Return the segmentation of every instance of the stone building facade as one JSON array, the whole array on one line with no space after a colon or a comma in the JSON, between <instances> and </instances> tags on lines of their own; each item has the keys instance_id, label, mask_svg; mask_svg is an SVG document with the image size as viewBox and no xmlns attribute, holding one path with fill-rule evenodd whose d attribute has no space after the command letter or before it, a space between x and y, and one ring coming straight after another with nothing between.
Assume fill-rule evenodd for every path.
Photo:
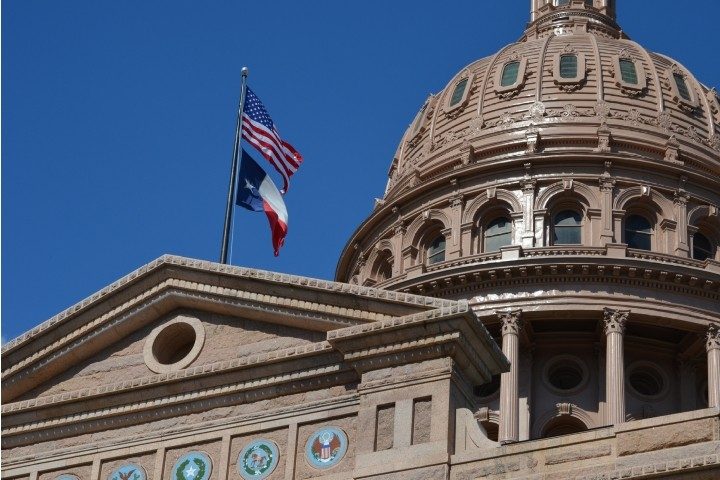
<instances>
[{"instance_id":1,"label":"stone building facade","mask_svg":"<svg viewBox=\"0 0 720 480\"><path fill-rule=\"evenodd\" d=\"M338 263L336 283L167 256L154 261L2 347L2 479L26 480L410 479L716 479L720 471L720 97L674 59L645 50L619 29L612 0L531 0L530 21L521 40L469 65L423 104L404 135L392 161L385 196L350 239Z\"/></svg>"}]
</instances>

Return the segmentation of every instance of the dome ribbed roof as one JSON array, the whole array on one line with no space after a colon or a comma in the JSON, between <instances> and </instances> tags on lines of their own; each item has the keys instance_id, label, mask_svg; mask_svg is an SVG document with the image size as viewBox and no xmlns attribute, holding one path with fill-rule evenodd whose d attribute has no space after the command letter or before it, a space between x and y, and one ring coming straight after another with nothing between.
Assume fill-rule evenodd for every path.
<instances>
[{"instance_id":1,"label":"dome ribbed roof","mask_svg":"<svg viewBox=\"0 0 720 480\"><path fill-rule=\"evenodd\" d=\"M718 174L720 170L720 101L714 90L703 85L676 60L650 52L624 35L612 18L599 9L574 1L572 8L564 9L545 5L519 41L503 48L494 55L471 63L451 79L442 91L428 99L404 135L391 166L386 198L391 198L429 178L500 153L538 154L555 149L583 147L596 152L605 148L629 153L640 152L646 158L682 163L701 172ZM579 78L567 80L558 71L562 56L575 57ZM516 85L503 86L502 75L506 65L514 63L518 68ZM636 77L633 83L623 82L622 70L634 64ZM512 83L512 67L504 81Z\"/></svg>"}]
</instances>

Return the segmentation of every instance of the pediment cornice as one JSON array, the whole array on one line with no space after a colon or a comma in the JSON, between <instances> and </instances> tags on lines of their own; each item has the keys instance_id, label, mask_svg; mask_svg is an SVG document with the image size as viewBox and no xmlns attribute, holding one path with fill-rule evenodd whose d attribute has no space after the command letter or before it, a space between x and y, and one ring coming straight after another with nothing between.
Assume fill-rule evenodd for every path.
<instances>
[{"instance_id":1,"label":"pediment cornice","mask_svg":"<svg viewBox=\"0 0 720 480\"><path fill-rule=\"evenodd\" d=\"M375 322L430 309L450 306L453 302L408 294L226 265L174 256L163 256L126 276L3 346L3 401L9 401L81 360L91 357L123 336L178 308L192 308L322 332L358 324Z\"/></svg>"}]
</instances>

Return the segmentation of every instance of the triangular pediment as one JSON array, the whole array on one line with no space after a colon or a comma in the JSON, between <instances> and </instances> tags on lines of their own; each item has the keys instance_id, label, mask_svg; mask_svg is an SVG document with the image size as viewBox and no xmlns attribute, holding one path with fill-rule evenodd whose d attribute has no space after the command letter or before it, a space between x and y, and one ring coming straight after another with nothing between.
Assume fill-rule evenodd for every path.
<instances>
[{"instance_id":1,"label":"triangular pediment","mask_svg":"<svg viewBox=\"0 0 720 480\"><path fill-rule=\"evenodd\" d=\"M252 321L287 328L286 332L306 331L309 339L312 334L402 316L448 305L452 302L308 278L244 268L172 256L163 256L112 284L5 345L2 352L3 368L3 402L13 401L68 370L111 351L131 337L150 333L150 328L175 311L193 311L202 316Z\"/></svg>"},{"instance_id":2,"label":"triangular pediment","mask_svg":"<svg viewBox=\"0 0 720 480\"><path fill-rule=\"evenodd\" d=\"M61 438L76 430L86 433L259 400L279 395L343 386L352 389L368 369L440 357L452 357L471 382L482 383L507 367L507 361L466 302L438 299L164 255L4 346L3 350L3 448L30 445L39 438Z\"/></svg>"}]
</instances>

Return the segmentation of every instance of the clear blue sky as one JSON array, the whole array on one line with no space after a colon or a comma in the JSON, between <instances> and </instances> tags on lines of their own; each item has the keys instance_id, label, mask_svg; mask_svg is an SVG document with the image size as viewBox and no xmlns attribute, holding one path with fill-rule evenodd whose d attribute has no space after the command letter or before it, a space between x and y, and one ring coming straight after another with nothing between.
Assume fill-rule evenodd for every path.
<instances>
[{"instance_id":1,"label":"clear blue sky","mask_svg":"<svg viewBox=\"0 0 720 480\"><path fill-rule=\"evenodd\" d=\"M4 0L2 12L2 337L13 338L136 268L165 253L212 260L218 259L241 65L250 67L250 85L265 103L284 137L304 153L305 161L286 197L291 229L280 257L274 259L265 215L237 210L233 264L331 279L344 242L372 209L373 198L382 196L389 164L402 134L429 92L439 91L460 68L519 38L528 16L528 0L377 1L355 2L333 0L254 2L241 1L139 0ZM650 49L676 58L708 85L720 86L718 54L719 1L619 0L619 21L629 35Z\"/></svg>"}]
</instances>

